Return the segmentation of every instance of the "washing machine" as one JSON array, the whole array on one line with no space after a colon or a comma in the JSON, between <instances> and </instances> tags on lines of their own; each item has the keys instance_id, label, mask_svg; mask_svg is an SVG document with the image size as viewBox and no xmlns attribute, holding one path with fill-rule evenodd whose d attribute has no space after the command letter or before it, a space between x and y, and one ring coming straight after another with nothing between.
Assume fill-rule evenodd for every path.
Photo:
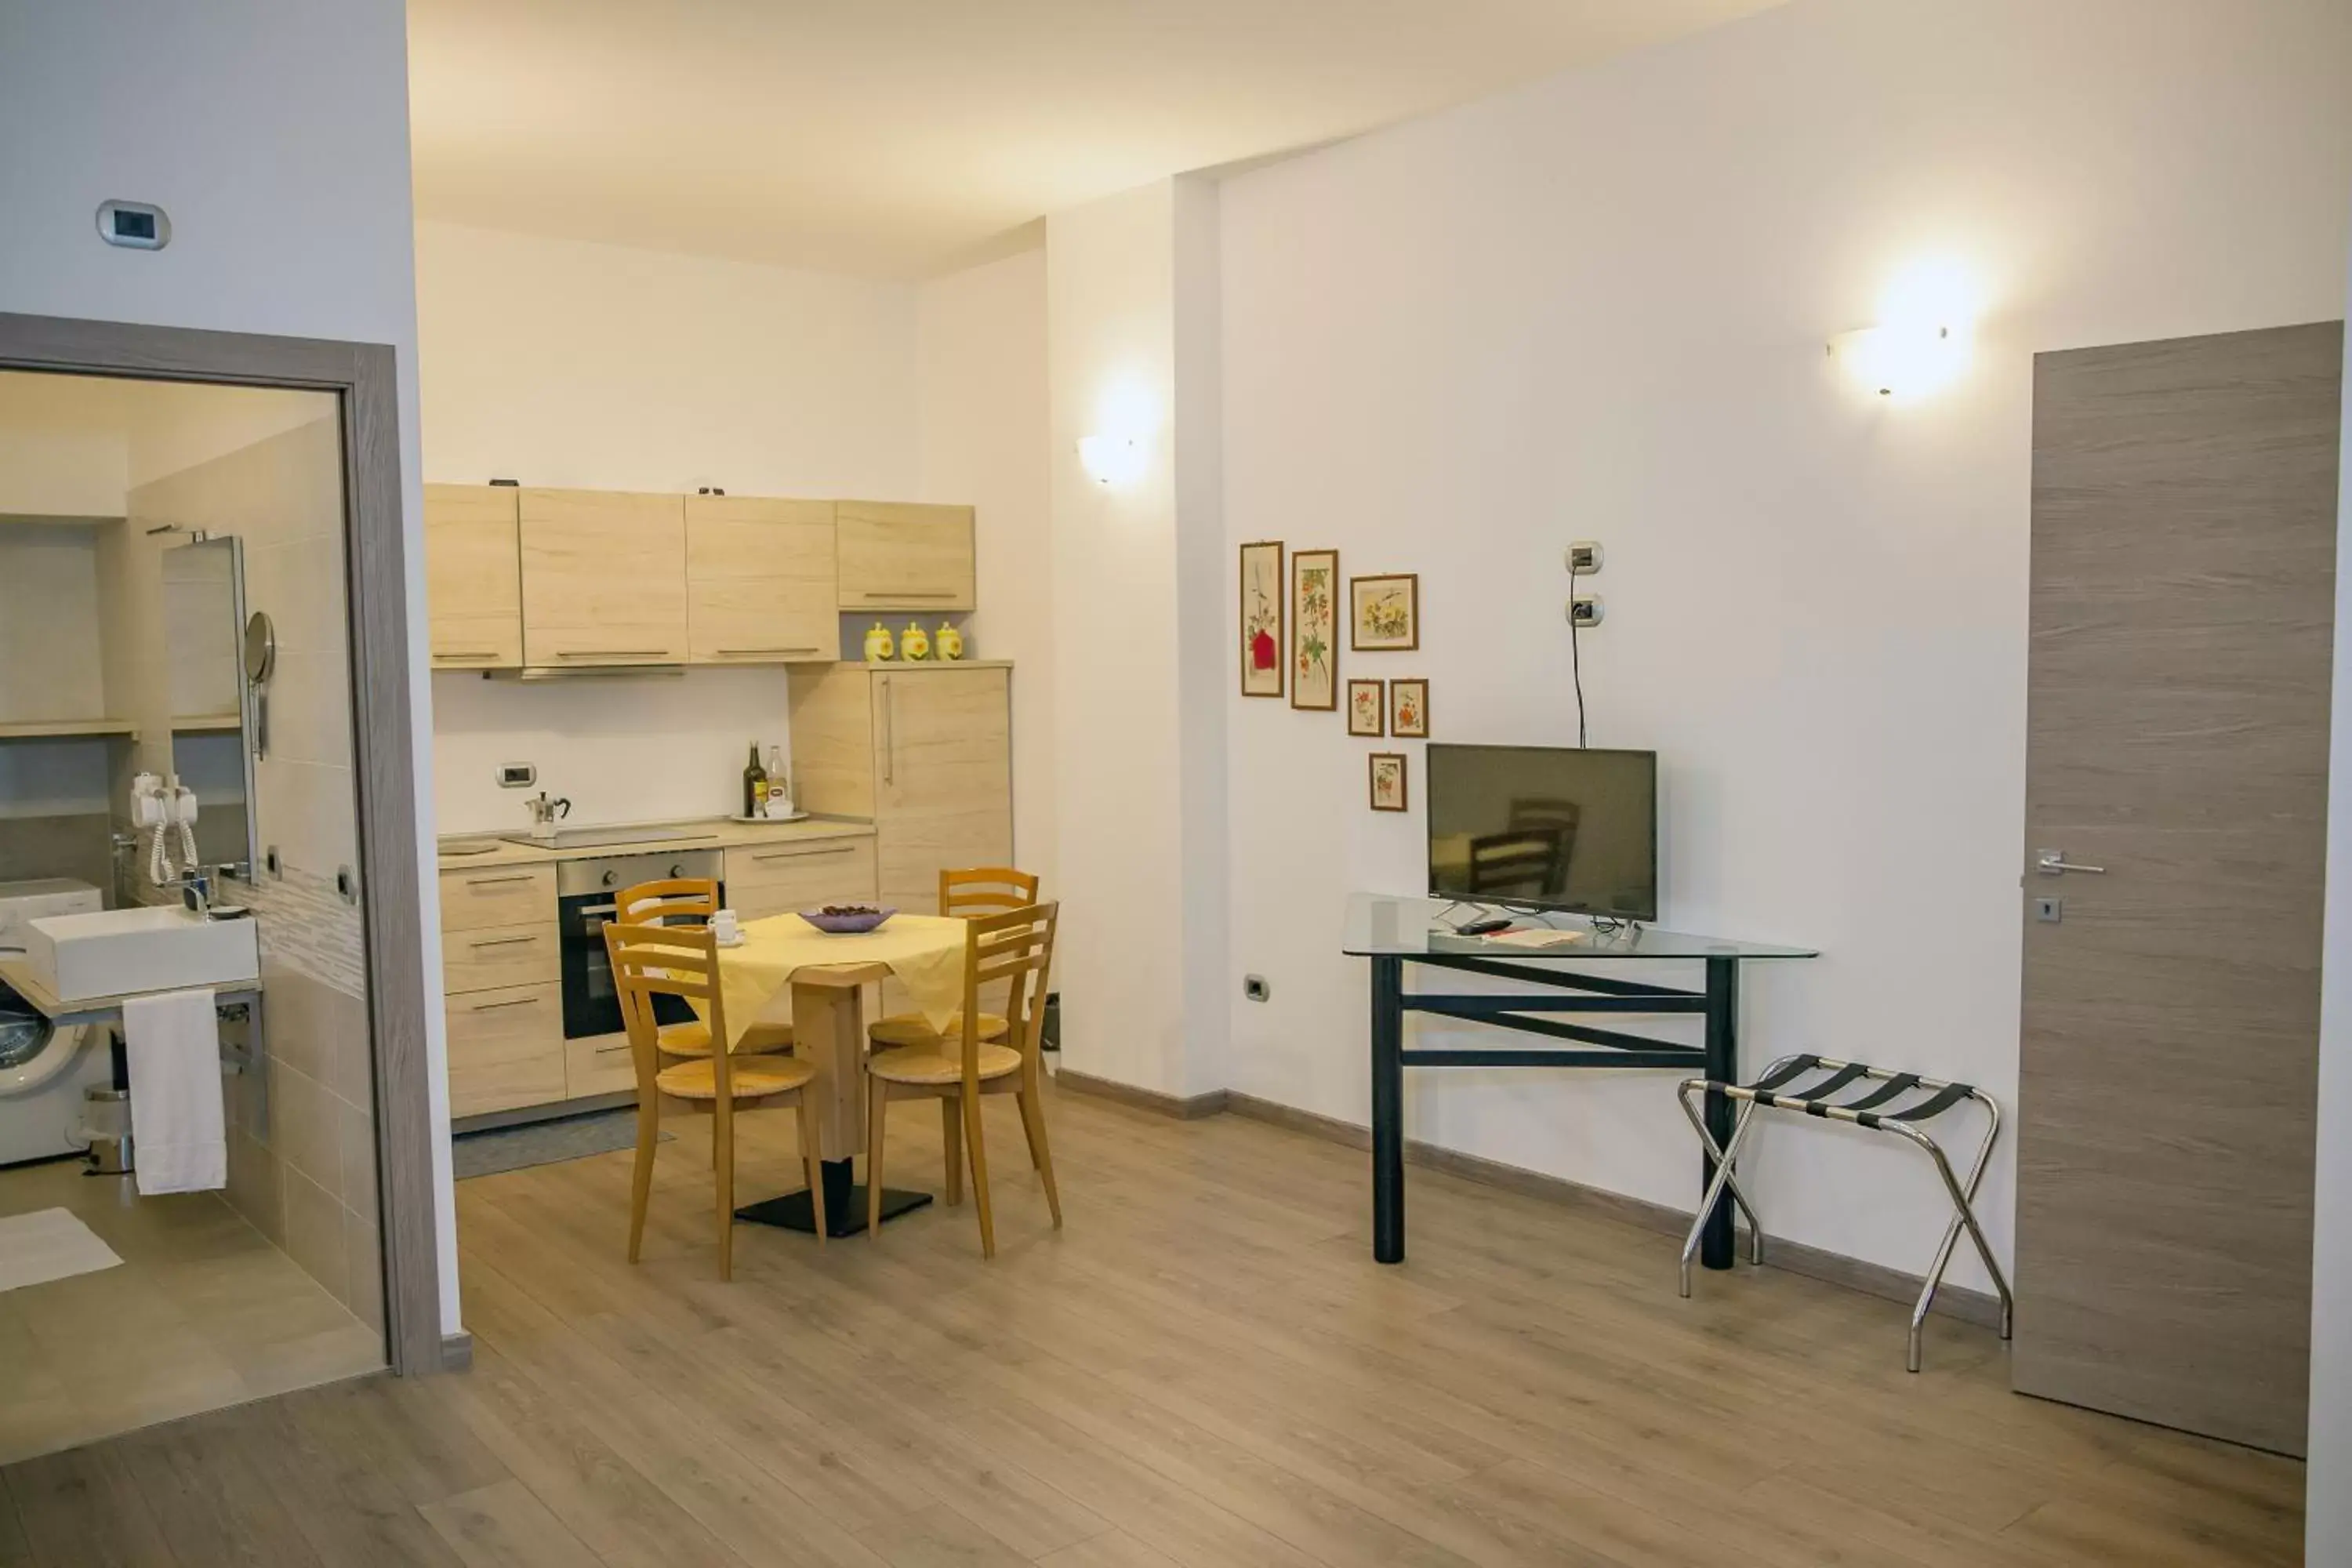
<instances>
[{"instance_id":1,"label":"washing machine","mask_svg":"<svg viewBox=\"0 0 2352 1568\"><path fill-rule=\"evenodd\" d=\"M56 1026L0 982L0 1166L77 1152L85 1089L111 1082L110 1033L103 1025ZM21 929L26 921L45 916L97 911L104 908L101 893L91 885L68 879L0 882L0 957L23 947Z\"/></svg>"}]
</instances>

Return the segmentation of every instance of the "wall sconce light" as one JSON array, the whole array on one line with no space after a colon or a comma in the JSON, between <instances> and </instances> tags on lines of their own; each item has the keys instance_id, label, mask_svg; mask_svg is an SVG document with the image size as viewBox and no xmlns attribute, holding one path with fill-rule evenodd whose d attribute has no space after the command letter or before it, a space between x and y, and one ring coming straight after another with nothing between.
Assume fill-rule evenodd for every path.
<instances>
[{"instance_id":1,"label":"wall sconce light","mask_svg":"<svg viewBox=\"0 0 2352 1568\"><path fill-rule=\"evenodd\" d=\"M1874 326L1843 334L1831 341L1827 350L1856 384L1883 396L1908 399L1940 391L1956 380L1969 359L1968 342L1960 331L1948 325L1903 325Z\"/></svg>"},{"instance_id":2,"label":"wall sconce light","mask_svg":"<svg viewBox=\"0 0 2352 1568\"><path fill-rule=\"evenodd\" d=\"M1139 436L1097 434L1082 437L1076 444L1080 461L1087 474L1104 486L1129 484L1141 476L1147 466L1147 455Z\"/></svg>"}]
</instances>

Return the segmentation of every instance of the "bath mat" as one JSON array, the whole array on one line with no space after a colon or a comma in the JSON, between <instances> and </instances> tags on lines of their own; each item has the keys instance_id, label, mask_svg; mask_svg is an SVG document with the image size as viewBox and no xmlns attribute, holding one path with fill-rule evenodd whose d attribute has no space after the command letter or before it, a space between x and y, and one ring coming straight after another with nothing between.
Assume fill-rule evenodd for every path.
<instances>
[{"instance_id":1,"label":"bath mat","mask_svg":"<svg viewBox=\"0 0 2352 1568\"><path fill-rule=\"evenodd\" d=\"M633 1108L623 1108L512 1127L460 1133L452 1140L454 1178L463 1180L634 1148L636 1136L636 1110ZM660 1135L663 1142L672 1141L673 1134L666 1131Z\"/></svg>"},{"instance_id":2,"label":"bath mat","mask_svg":"<svg viewBox=\"0 0 2352 1568\"><path fill-rule=\"evenodd\" d=\"M0 1292L27 1287L118 1266L123 1260L71 1212L60 1206L0 1218Z\"/></svg>"}]
</instances>

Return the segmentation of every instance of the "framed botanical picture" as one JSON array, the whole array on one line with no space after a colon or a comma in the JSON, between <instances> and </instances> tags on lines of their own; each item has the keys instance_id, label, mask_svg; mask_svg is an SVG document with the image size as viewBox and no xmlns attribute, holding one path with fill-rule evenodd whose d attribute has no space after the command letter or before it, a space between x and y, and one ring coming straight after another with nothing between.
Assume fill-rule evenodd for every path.
<instances>
[{"instance_id":1,"label":"framed botanical picture","mask_svg":"<svg viewBox=\"0 0 2352 1568\"><path fill-rule=\"evenodd\" d=\"M1402 753L1371 753L1369 760L1370 804L1373 811L1405 812L1408 808L1407 758Z\"/></svg>"},{"instance_id":2,"label":"framed botanical picture","mask_svg":"<svg viewBox=\"0 0 2352 1568\"><path fill-rule=\"evenodd\" d=\"M1428 720L1428 682L1425 678L1393 679L1388 682L1389 712L1389 732L1398 738L1427 738L1429 733Z\"/></svg>"},{"instance_id":3,"label":"framed botanical picture","mask_svg":"<svg viewBox=\"0 0 2352 1568\"><path fill-rule=\"evenodd\" d=\"M1283 639L1285 618L1284 544L1278 541L1244 543L1239 548L1240 689L1243 697L1281 698L1286 689Z\"/></svg>"},{"instance_id":4,"label":"framed botanical picture","mask_svg":"<svg viewBox=\"0 0 2352 1568\"><path fill-rule=\"evenodd\" d=\"M1349 679L1348 683L1348 733L1354 736L1379 737L1385 735L1382 683L1376 679Z\"/></svg>"},{"instance_id":5,"label":"framed botanical picture","mask_svg":"<svg viewBox=\"0 0 2352 1568\"><path fill-rule=\"evenodd\" d=\"M1414 573L1350 578L1351 616L1350 648L1356 651L1400 651L1418 649L1418 576Z\"/></svg>"},{"instance_id":6,"label":"framed botanical picture","mask_svg":"<svg viewBox=\"0 0 2352 1568\"><path fill-rule=\"evenodd\" d=\"M1290 701L1294 709L1328 710L1339 707L1336 624L1339 556L1336 550L1299 551L1292 555Z\"/></svg>"}]
</instances>

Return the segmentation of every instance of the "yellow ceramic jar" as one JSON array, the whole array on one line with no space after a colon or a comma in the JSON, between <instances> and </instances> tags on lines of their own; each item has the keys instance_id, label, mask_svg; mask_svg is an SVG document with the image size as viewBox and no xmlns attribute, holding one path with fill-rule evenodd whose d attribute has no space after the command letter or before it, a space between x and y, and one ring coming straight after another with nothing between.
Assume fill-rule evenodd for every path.
<instances>
[{"instance_id":1,"label":"yellow ceramic jar","mask_svg":"<svg viewBox=\"0 0 2352 1568\"><path fill-rule=\"evenodd\" d=\"M921 661L928 658L930 649L929 638L918 623L911 622L900 636L899 645L903 658L909 661Z\"/></svg>"},{"instance_id":2,"label":"yellow ceramic jar","mask_svg":"<svg viewBox=\"0 0 2352 1568\"><path fill-rule=\"evenodd\" d=\"M964 644L961 631L950 623L943 622L933 638L933 647L939 658L947 661L961 660L964 654Z\"/></svg>"},{"instance_id":3,"label":"yellow ceramic jar","mask_svg":"<svg viewBox=\"0 0 2352 1568\"><path fill-rule=\"evenodd\" d=\"M887 627L877 621L864 637L864 652L866 660L870 663L891 661L895 653L892 635Z\"/></svg>"}]
</instances>

